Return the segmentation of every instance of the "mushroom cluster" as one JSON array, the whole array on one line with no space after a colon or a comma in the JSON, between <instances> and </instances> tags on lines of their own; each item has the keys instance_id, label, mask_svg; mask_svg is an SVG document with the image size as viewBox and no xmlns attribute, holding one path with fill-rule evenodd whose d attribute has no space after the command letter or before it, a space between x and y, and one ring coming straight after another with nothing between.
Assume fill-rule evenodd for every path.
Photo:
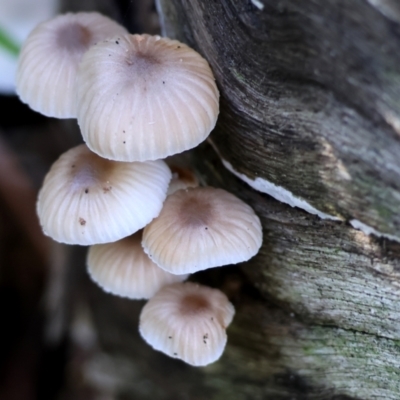
<instances>
[{"instance_id":1,"label":"mushroom cluster","mask_svg":"<svg viewBox=\"0 0 400 400\"><path fill-rule=\"evenodd\" d=\"M115 22L97 13L68 13L41 24L29 36L21 51L16 86L20 98L36 111L58 118L77 118L85 143L67 151L53 164L38 195L37 211L43 232L58 242L90 246L87 258L88 273L95 282L107 292L132 299L150 299L141 312L139 329L144 340L157 350L196 366L202 366L214 362L221 356L227 340L225 330L233 318L234 308L225 295L218 290L185 281L190 274L205 269L246 261L257 253L262 243L262 231L259 218L247 204L225 190L209 187L200 187L195 174L189 170L167 165L162 159L195 147L207 137L215 126L219 110L219 94L210 66L198 53L181 42L157 36L129 34Z\"/></svg>"}]
</instances>

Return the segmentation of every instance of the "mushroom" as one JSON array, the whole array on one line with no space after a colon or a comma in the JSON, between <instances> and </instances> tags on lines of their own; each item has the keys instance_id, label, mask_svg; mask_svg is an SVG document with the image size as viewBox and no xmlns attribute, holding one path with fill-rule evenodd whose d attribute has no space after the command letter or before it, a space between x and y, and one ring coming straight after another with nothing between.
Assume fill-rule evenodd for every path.
<instances>
[{"instance_id":1,"label":"mushroom","mask_svg":"<svg viewBox=\"0 0 400 400\"><path fill-rule=\"evenodd\" d=\"M156 218L144 229L142 245L144 250L157 265L169 272L176 274L192 273L209 268L246 261L257 253L262 243L262 227L259 219L250 206L230 193L224 190L210 187L200 187L191 189L180 190L167 197L160 215Z\"/></svg>"},{"instance_id":2,"label":"mushroom","mask_svg":"<svg viewBox=\"0 0 400 400\"><path fill-rule=\"evenodd\" d=\"M141 247L142 230L132 235L116 242L91 246L88 253L87 260L87 266L88 272L93 281L95 282L107 292L124 297L135 299L148 299L153 296L163 286L176 282L180 282L186 279L189 275L173 275L163 270L150 260Z\"/></svg>"},{"instance_id":3,"label":"mushroom","mask_svg":"<svg viewBox=\"0 0 400 400\"><path fill-rule=\"evenodd\" d=\"M169 195L181 189L187 189L185 188L195 187L199 186L199 182L195 174L188 168L181 167L176 165L168 165L172 173L172 178L168 190L167 194Z\"/></svg>"},{"instance_id":4,"label":"mushroom","mask_svg":"<svg viewBox=\"0 0 400 400\"><path fill-rule=\"evenodd\" d=\"M195 147L207 137L215 125L219 111L219 93L211 70L206 60L186 45L175 40L146 35L122 35L106 40L94 46L84 55L78 71L78 121L85 141L90 149L103 157L121 161L141 161L159 159Z\"/></svg>"},{"instance_id":5,"label":"mushroom","mask_svg":"<svg viewBox=\"0 0 400 400\"><path fill-rule=\"evenodd\" d=\"M75 118L77 113L76 106L76 74L78 65L84 52L92 45L98 41L114 35L126 33L125 28L108 18L96 12L86 13L82 12L77 14L71 13L63 14L40 24L32 31L24 44L20 55L16 80L16 90L22 101L26 103L33 109L47 116L61 118Z\"/></svg>"},{"instance_id":6,"label":"mushroom","mask_svg":"<svg viewBox=\"0 0 400 400\"><path fill-rule=\"evenodd\" d=\"M168 285L161 289L144 307L140 315L139 330L144 340L156 350L160 351L174 358L178 358L194 366L204 366L214 362L220 358L227 342L226 329L233 319L234 313L234 308L227 298L221 291L190 282Z\"/></svg>"},{"instance_id":7,"label":"mushroom","mask_svg":"<svg viewBox=\"0 0 400 400\"><path fill-rule=\"evenodd\" d=\"M115 241L132 234L142 228L158 215L161 210L171 176L170 170L163 161L152 161L141 163L122 163L104 159L89 150L86 145L79 145L63 154L53 165L46 176L38 197L37 211L44 233L57 241L70 244L90 245Z\"/></svg>"}]
</instances>

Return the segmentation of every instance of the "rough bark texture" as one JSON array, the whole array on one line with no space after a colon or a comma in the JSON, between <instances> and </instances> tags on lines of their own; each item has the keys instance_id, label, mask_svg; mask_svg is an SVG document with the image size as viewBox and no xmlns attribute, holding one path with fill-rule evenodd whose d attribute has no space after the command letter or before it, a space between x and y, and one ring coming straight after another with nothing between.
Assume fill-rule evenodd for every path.
<instances>
[{"instance_id":1,"label":"rough bark texture","mask_svg":"<svg viewBox=\"0 0 400 400\"><path fill-rule=\"evenodd\" d=\"M192 368L152 350L144 344L137 331L138 317L143 303L119 299L105 294L84 280L84 289L76 292L85 293L89 302L99 348L83 371L86 380L102 390L123 399L266 399L398 399L400 391L400 332L397 319L400 309L398 302L398 282L395 271L399 264L400 245L371 238L343 223L323 221L300 210L291 208L249 188L225 170L211 148L206 145L196 150L194 160L201 177L208 184L227 188L252 205L260 217L265 228L265 240L261 253L250 262L237 267L220 268L196 274L192 279L223 289L235 305L237 313L228 333L228 345L221 360L205 368Z\"/></svg>"},{"instance_id":2,"label":"rough bark texture","mask_svg":"<svg viewBox=\"0 0 400 400\"><path fill-rule=\"evenodd\" d=\"M255 5L261 2L244 0L218 1L160 1L166 35L190 43L210 62L221 91L221 113L217 128L212 136L223 157L233 165L235 169L253 179L260 177L285 188L323 212L348 220L356 219L382 232L400 236L400 68L400 32L400 3L392 1L339 0L315 1L262 1L263 10ZM385 8L392 18L384 15Z\"/></svg>"},{"instance_id":3,"label":"rough bark texture","mask_svg":"<svg viewBox=\"0 0 400 400\"><path fill-rule=\"evenodd\" d=\"M399 400L400 393L400 244L381 237L369 236L348 225L349 220L356 219L386 234L400 237L400 21L400 3L388 0L317 1L295 0L217 0L160 0L158 4L166 34L194 46L209 61L221 92L221 112L216 128L211 137L219 155L207 143L193 151L193 161L203 183L226 188L250 204L260 217L264 228L264 243L259 254L246 264L207 271L195 275L192 279L223 289L235 304L237 314L228 332L228 346L220 361L205 368L194 369L151 350L141 339L137 331L138 315L143 303L119 299L103 293L82 277L82 289L74 288L82 302L89 304L85 315L75 315L77 349L88 346L88 359L81 372L84 380L112 399L178 399L367 400ZM293 208L249 187L224 168L220 156L236 170L250 179L261 178L282 187L326 214L339 217L341 221L322 220L297 208ZM90 346L83 339L85 330L92 332Z\"/></svg>"}]
</instances>

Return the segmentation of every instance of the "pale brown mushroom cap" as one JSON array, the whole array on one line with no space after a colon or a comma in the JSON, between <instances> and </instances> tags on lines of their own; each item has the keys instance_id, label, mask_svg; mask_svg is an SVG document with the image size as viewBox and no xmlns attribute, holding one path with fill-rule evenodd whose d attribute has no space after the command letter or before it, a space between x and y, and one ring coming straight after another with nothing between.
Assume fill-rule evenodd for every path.
<instances>
[{"instance_id":1,"label":"pale brown mushroom cap","mask_svg":"<svg viewBox=\"0 0 400 400\"><path fill-rule=\"evenodd\" d=\"M78 120L84 140L93 151L105 158L123 161L139 161L159 159L195 147L207 137L215 125L219 111L219 95L212 72L206 60L186 45L175 40L145 34L143 35L121 35L94 45L84 56L78 72Z\"/></svg>"},{"instance_id":2,"label":"pale brown mushroom cap","mask_svg":"<svg viewBox=\"0 0 400 400\"><path fill-rule=\"evenodd\" d=\"M193 189L180 190L167 197L160 215L147 226L144 231L142 244L145 251L154 262L166 271L176 274L190 273L214 267L246 261L257 253L262 243L262 227L259 219L250 206L230 193L223 190L210 187L201 187Z\"/></svg>"},{"instance_id":3,"label":"pale brown mushroom cap","mask_svg":"<svg viewBox=\"0 0 400 400\"><path fill-rule=\"evenodd\" d=\"M184 189L191 188L199 186L199 181L193 171L188 168L182 167L175 165L168 165L172 173L172 178L168 189L167 196L179 190Z\"/></svg>"},{"instance_id":4,"label":"pale brown mushroom cap","mask_svg":"<svg viewBox=\"0 0 400 400\"><path fill-rule=\"evenodd\" d=\"M190 282L173 284L162 288L155 296L150 299L143 309L140 316L139 330L145 341L155 349L164 353L174 358L178 358L194 366L205 366L218 360L222 354L227 340L226 329L231 322L235 312L233 306L221 291Z\"/></svg>"},{"instance_id":5,"label":"pale brown mushroom cap","mask_svg":"<svg viewBox=\"0 0 400 400\"><path fill-rule=\"evenodd\" d=\"M70 244L90 245L115 241L132 234L145 226L160 212L171 176L170 170L163 161L152 161L141 163L122 163L104 159L93 153L84 145L80 145L66 152L54 163L46 176L38 197L37 211L44 233L59 242Z\"/></svg>"},{"instance_id":6,"label":"pale brown mushroom cap","mask_svg":"<svg viewBox=\"0 0 400 400\"><path fill-rule=\"evenodd\" d=\"M124 297L135 299L149 299L159 290L164 286L172 283L184 281L189 275L174 275L167 272L158 267L144 252L141 245L142 230L133 235L112 243L94 245L89 248L87 259L87 266L88 272L93 281L94 281L107 292Z\"/></svg>"},{"instance_id":7,"label":"pale brown mushroom cap","mask_svg":"<svg viewBox=\"0 0 400 400\"><path fill-rule=\"evenodd\" d=\"M63 14L40 24L32 31L23 46L20 54L16 79L16 89L20 99L34 110L51 117L64 118L76 118L77 111L76 94L76 74L79 63L85 51L98 41L114 35L126 33L125 28L108 18L96 12L86 13L82 12L77 14L71 13Z\"/></svg>"}]
</instances>

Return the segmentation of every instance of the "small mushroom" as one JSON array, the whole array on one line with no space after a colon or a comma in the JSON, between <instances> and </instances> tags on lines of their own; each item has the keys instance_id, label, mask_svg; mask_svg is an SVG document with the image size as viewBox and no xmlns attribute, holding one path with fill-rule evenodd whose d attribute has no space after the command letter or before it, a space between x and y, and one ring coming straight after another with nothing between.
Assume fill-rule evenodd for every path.
<instances>
[{"instance_id":1,"label":"small mushroom","mask_svg":"<svg viewBox=\"0 0 400 400\"><path fill-rule=\"evenodd\" d=\"M206 60L186 45L175 40L146 35L121 35L104 41L91 48L83 57L78 73L78 121L85 141L90 149L103 157L120 161L141 161L159 159L195 147L207 137L215 125L219 111L219 93L211 70Z\"/></svg>"},{"instance_id":2,"label":"small mushroom","mask_svg":"<svg viewBox=\"0 0 400 400\"><path fill-rule=\"evenodd\" d=\"M262 227L259 219L251 207L235 196L221 189L209 187L200 187L192 189L179 190L167 197L160 215L151 222L144 230L142 245L145 251L157 265L169 272L176 274L192 273L209 268L247 261L257 253L262 243Z\"/></svg>"},{"instance_id":3,"label":"small mushroom","mask_svg":"<svg viewBox=\"0 0 400 400\"><path fill-rule=\"evenodd\" d=\"M77 14L71 13L63 14L40 24L30 33L22 48L19 60L16 81L16 90L21 100L26 103L33 109L47 116L59 118L76 118L76 76L77 68L83 54L91 46L97 42L111 36L126 33L125 28L108 18L96 12L86 13L82 12Z\"/></svg>"},{"instance_id":4,"label":"small mushroom","mask_svg":"<svg viewBox=\"0 0 400 400\"><path fill-rule=\"evenodd\" d=\"M178 358L194 366L205 366L218 360L223 353L227 340L226 329L232 321L234 314L234 308L227 298L221 291L193 283L188 282L172 284L163 288L154 296L150 299L143 309L140 316L139 330L144 340L156 350L160 351L174 358Z\"/></svg>"},{"instance_id":5,"label":"small mushroom","mask_svg":"<svg viewBox=\"0 0 400 400\"><path fill-rule=\"evenodd\" d=\"M187 189L185 188L195 187L199 186L199 182L196 176L193 171L188 168L182 167L175 165L168 165L172 173L172 178L168 190L168 195L169 195L181 189Z\"/></svg>"},{"instance_id":6,"label":"small mushroom","mask_svg":"<svg viewBox=\"0 0 400 400\"><path fill-rule=\"evenodd\" d=\"M152 161L141 163L122 163L104 159L93 153L84 145L79 145L63 154L53 165L46 176L38 197L37 211L44 233L57 241L70 244L90 245L115 241L132 234L142 228L158 215L160 211L167 192L168 185L171 178L171 173L164 161Z\"/></svg>"},{"instance_id":7,"label":"small mushroom","mask_svg":"<svg viewBox=\"0 0 400 400\"><path fill-rule=\"evenodd\" d=\"M93 281L94 281L107 292L124 297L135 299L148 299L164 286L172 283L184 281L189 275L174 275L167 272L158 267L143 251L141 246L142 230L133 235L112 243L102 244L90 246L87 259L87 266L88 272Z\"/></svg>"}]
</instances>

